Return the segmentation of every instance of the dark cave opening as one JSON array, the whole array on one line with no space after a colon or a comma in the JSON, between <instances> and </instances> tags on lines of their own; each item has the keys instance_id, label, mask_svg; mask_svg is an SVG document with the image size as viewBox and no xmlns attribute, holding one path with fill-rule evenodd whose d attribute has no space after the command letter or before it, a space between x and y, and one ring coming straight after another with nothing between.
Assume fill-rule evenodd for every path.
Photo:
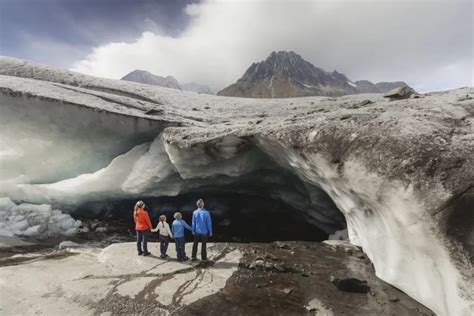
<instances>
[{"instance_id":1,"label":"dark cave opening","mask_svg":"<svg viewBox=\"0 0 474 316\"><path fill-rule=\"evenodd\" d=\"M295 240L306 241L320 241L328 239L329 233L320 228L310 221L304 212L278 199L273 198L265 194L254 195L230 192L213 191L201 193L191 193L170 197L142 198L148 208L151 220L154 226L158 223L158 216L167 215L167 221L170 225L174 219L173 214L177 211L181 212L185 221L191 226L192 213L195 209L195 202L202 197L206 203L205 208L211 212L214 232L210 242L266 242ZM104 202L91 202L84 204L71 215L84 221L98 220L108 226L107 231L116 233L131 240L134 235L134 224L132 218L133 205L138 200L117 200ZM191 242L192 236L191 232L186 231L186 240ZM344 229L346 224L344 220L338 224L340 229ZM152 240L156 240L158 236L155 232L152 236Z\"/></svg>"}]
</instances>

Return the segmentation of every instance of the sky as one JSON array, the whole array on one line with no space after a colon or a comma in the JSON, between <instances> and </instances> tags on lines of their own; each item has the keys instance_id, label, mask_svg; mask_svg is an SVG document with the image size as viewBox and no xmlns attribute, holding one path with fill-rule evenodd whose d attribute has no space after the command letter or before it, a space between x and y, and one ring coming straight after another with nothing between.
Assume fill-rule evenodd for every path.
<instances>
[{"instance_id":1,"label":"sky","mask_svg":"<svg viewBox=\"0 0 474 316\"><path fill-rule=\"evenodd\" d=\"M404 80L420 92L449 89L474 85L474 43L473 4L471 0L238 0L11 0L0 0L0 54L26 59L101 77L118 79L134 69L144 69L161 76L172 75L181 82L196 82L210 85L213 89L220 89L236 81L252 63L263 60L273 51L285 50L294 51L313 64L328 71L336 70L345 74L353 81L365 79L375 82Z\"/></svg>"}]
</instances>

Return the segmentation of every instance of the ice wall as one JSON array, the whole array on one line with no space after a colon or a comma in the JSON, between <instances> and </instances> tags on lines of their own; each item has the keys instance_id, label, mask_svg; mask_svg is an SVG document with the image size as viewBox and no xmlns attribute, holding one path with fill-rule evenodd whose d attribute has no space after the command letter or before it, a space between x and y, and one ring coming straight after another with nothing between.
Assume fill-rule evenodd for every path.
<instances>
[{"instance_id":1,"label":"ice wall","mask_svg":"<svg viewBox=\"0 0 474 316\"><path fill-rule=\"evenodd\" d=\"M449 250L435 219L431 215L431 205L447 198L448 194L443 187L435 186L420 194L412 185L384 178L377 174L369 171L354 157L346 161L342 170L317 153L303 156L292 150L285 150L280 142L260 138L260 145L273 157L278 152L279 162L286 168L290 168L301 177L322 187L329 195L344 214L347 221L347 227L351 243L362 247L375 266L377 276L404 291L440 315L469 315L472 308L472 285L468 285L473 276L470 263L464 260L454 265ZM461 288L454 280L468 281Z\"/></svg>"}]
</instances>

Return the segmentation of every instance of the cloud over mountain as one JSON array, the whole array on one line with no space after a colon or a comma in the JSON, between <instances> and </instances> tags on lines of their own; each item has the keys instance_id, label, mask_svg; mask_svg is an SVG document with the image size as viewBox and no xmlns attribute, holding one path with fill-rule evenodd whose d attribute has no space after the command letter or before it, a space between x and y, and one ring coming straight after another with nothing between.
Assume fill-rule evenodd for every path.
<instances>
[{"instance_id":1,"label":"cloud over mountain","mask_svg":"<svg viewBox=\"0 0 474 316\"><path fill-rule=\"evenodd\" d=\"M453 88L472 84L473 63L472 58L472 3L466 0L442 1L391 1L385 0L374 2L344 0L303 2L275 1L230 2L219 0L214 0L186 6L186 13L192 18L186 30L174 38L158 31L144 33L133 42L108 43L97 47L84 59L74 64L73 70L104 77L119 78L124 74L135 69L146 69L155 73L172 73L181 82L195 81L209 84L215 88L221 88L235 81L253 61L263 59L273 50L294 50L305 56L312 63L330 71L336 68L355 80L366 79L373 81L391 81L402 78L419 91Z\"/></svg>"}]
</instances>

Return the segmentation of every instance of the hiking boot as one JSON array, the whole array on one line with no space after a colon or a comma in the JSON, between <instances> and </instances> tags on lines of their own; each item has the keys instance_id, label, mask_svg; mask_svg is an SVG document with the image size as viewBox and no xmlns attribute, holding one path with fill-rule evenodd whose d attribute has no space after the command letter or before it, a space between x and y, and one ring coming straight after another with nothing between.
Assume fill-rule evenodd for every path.
<instances>
[{"instance_id":1,"label":"hiking boot","mask_svg":"<svg viewBox=\"0 0 474 316\"><path fill-rule=\"evenodd\" d=\"M151 252L146 252L142 255L145 256L150 256L151 254Z\"/></svg>"},{"instance_id":2,"label":"hiking boot","mask_svg":"<svg viewBox=\"0 0 474 316\"><path fill-rule=\"evenodd\" d=\"M138 256L142 256L143 254L143 252L138 252Z\"/></svg>"},{"instance_id":3,"label":"hiking boot","mask_svg":"<svg viewBox=\"0 0 474 316\"><path fill-rule=\"evenodd\" d=\"M193 261L197 261L197 258L194 257L190 259Z\"/></svg>"}]
</instances>

